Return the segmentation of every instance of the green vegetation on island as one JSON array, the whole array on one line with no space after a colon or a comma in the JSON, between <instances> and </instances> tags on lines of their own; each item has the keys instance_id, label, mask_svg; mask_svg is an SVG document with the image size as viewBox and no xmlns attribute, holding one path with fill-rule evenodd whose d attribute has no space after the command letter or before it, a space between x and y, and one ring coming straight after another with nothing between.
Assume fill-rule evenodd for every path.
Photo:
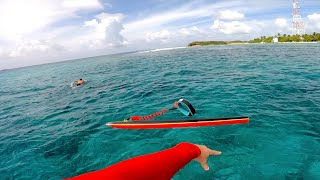
<instances>
[{"instance_id":1,"label":"green vegetation on island","mask_svg":"<svg viewBox=\"0 0 320 180\"><path fill-rule=\"evenodd\" d=\"M314 32L313 34L295 35L289 35L283 34L282 36L279 32L278 35L273 37L273 36L268 37L264 36L259 37L261 38L256 38L252 40L249 41L249 43L259 43L263 42L268 43L272 43L274 38L278 38L278 42L315 42L320 41L320 33L318 33Z\"/></svg>"},{"instance_id":2,"label":"green vegetation on island","mask_svg":"<svg viewBox=\"0 0 320 180\"><path fill-rule=\"evenodd\" d=\"M267 36L261 36L260 38L256 38L252 40L248 41L196 41L189 44L187 45L190 46L198 46L217 45L233 44L244 43L261 43L286 42L320 42L320 33L318 33L314 32L313 34L295 35L290 35L277 33L279 34L275 36L265 37Z\"/></svg>"},{"instance_id":3,"label":"green vegetation on island","mask_svg":"<svg viewBox=\"0 0 320 180\"><path fill-rule=\"evenodd\" d=\"M214 45L222 45L227 43L223 41L196 41L191 43L187 46L199 46Z\"/></svg>"},{"instance_id":4,"label":"green vegetation on island","mask_svg":"<svg viewBox=\"0 0 320 180\"><path fill-rule=\"evenodd\" d=\"M188 46L199 46L214 45L222 45L229 44L244 43L249 43L246 41L241 41L237 40L235 41L196 41L191 43L190 42Z\"/></svg>"}]
</instances>

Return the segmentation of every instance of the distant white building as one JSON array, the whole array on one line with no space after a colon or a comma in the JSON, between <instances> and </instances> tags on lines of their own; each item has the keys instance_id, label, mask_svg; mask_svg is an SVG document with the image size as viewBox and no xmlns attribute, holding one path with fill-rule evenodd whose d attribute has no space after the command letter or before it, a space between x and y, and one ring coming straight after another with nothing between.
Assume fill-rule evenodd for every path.
<instances>
[{"instance_id":1,"label":"distant white building","mask_svg":"<svg viewBox=\"0 0 320 180\"><path fill-rule=\"evenodd\" d=\"M272 41L274 43L278 43L278 37L274 37Z\"/></svg>"}]
</instances>

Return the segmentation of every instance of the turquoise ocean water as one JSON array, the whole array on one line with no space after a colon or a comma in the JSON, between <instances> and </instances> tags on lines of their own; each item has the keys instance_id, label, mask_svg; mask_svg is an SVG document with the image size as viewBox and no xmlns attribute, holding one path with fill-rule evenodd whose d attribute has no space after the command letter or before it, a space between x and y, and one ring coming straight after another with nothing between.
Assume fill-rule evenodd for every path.
<instances>
[{"instance_id":1,"label":"turquoise ocean water","mask_svg":"<svg viewBox=\"0 0 320 180\"><path fill-rule=\"evenodd\" d=\"M104 56L10 70L0 72L0 179L60 179L103 168L127 158L168 148L185 141L204 145L223 152L222 156L209 158L210 171L204 172L198 163L191 162L175 176L173 180L201 179L320 179L320 44L269 44L212 46ZM104 123L124 119L131 115L146 115L170 106L174 101L184 97L193 104L197 111L195 117L217 117L250 116L250 124L240 125L179 129L145 130L123 130L107 128ZM79 77L89 81L84 86L74 89L70 88L70 83ZM178 112L167 113L164 118L176 119L185 118Z\"/></svg>"}]
</instances>

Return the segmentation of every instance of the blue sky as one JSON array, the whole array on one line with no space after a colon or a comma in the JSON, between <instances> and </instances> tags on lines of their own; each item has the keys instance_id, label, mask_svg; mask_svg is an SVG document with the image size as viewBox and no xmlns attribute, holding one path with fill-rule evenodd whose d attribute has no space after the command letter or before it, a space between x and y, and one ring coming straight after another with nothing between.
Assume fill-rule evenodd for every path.
<instances>
[{"instance_id":1,"label":"blue sky","mask_svg":"<svg viewBox=\"0 0 320 180\"><path fill-rule=\"evenodd\" d=\"M290 34L292 21L292 0L269 0L265 1L249 0L200 0L196 1L186 0L173 0L169 1L159 0L148 1L144 0L135 1L124 0L16 0L0 0L0 69L19 67L91 56L140 50L184 46L194 40L247 40L264 35L268 36L280 33ZM320 32L320 0L300 0L301 12L307 33Z\"/></svg>"}]
</instances>

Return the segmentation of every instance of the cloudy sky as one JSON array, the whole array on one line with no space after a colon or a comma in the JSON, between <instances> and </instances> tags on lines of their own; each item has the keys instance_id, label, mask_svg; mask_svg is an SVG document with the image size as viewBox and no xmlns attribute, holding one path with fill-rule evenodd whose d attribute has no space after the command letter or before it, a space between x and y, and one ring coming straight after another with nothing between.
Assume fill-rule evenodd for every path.
<instances>
[{"instance_id":1,"label":"cloudy sky","mask_svg":"<svg viewBox=\"0 0 320 180\"><path fill-rule=\"evenodd\" d=\"M280 33L290 34L292 22L292 0L196 0L141 0L137 1L129 0L0 0L0 69L18 67L85 57L139 50L182 46L186 46L189 42L197 40L247 40L264 35L268 36ZM301 13L306 29L306 33L320 32L320 0L300 0Z\"/></svg>"}]
</instances>

